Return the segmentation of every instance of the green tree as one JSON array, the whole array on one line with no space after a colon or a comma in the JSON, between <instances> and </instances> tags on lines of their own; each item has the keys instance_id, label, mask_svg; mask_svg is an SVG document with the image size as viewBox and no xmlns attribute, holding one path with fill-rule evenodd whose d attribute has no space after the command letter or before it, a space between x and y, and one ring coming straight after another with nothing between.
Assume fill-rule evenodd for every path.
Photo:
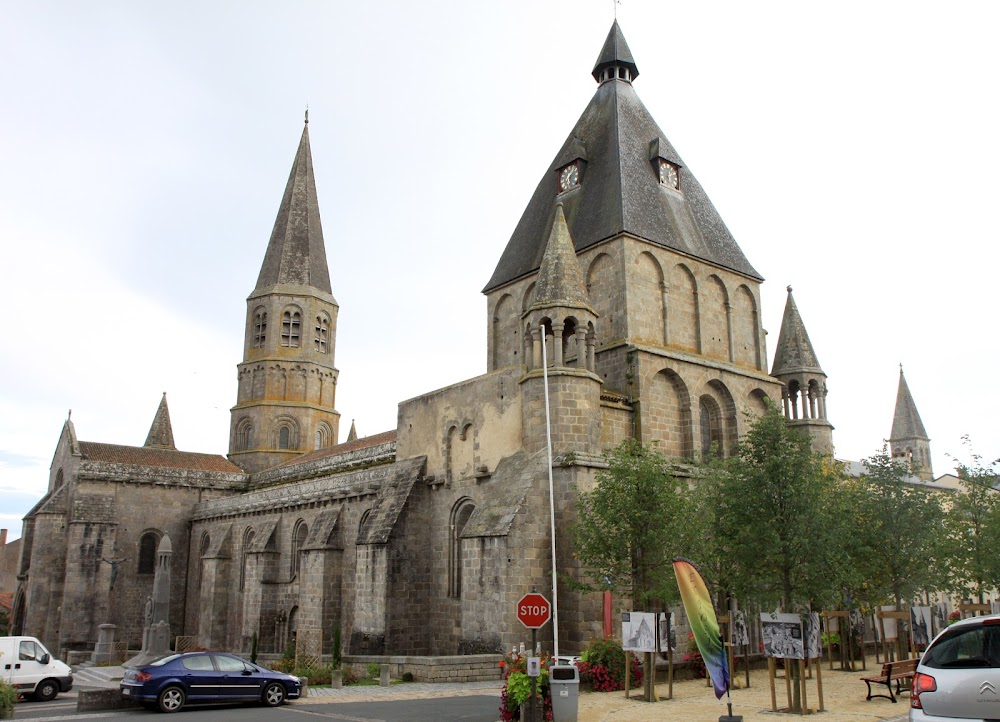
<instances>
[{"instance_id":1,"label":"green tree","mask_svg":"<svg viewBox=\"0 0 1000 722\"><path fill-rule=\"evenodd\" d=\"M880 452L862 461L866 472L861 476L857 512L857 538L861 543L857 548L856 562L870 582L870 601L875 604L890 599L898 606L905 600L913 600L919 592L934 591L940 584L937 559L942 548L944 515L939 493L914 482L906 465L890 457L884 445Z\"/></svg>"},{"instance_id":2,"label":"green tree","mask_svg":"<svg viewBox=\"0 0 1000 722\"><path fill-rule=\"evenodd\" d=\"M682 543L687 507L686 498L687 484L673 476L666 460L660 453L633 440L626 440L605 456L609 468L598 473L594 490L578 494L578 518L573 531L576 551L583 569L585 589L601 589L612 583L624 594L630 595L634 609L644 609L654 601L671 602L679 597L672 569L672 558L683 551Z\"/></svg>"},{"instance_id":3,"label":"green tree","mask_svg":"<svg viewBox=\"0 0 1000 722\"><path fill-rule=\"evenodd\" d=\"M980 604L1000 578L1000 493L996 488L999 481L997 467L1000 459L984 465L982 458L972 450L970 438L966 436L963 441L969 450L971 463L956 465L963 492L954 495L946 516L947 540L945 544L945 553L949 561L946 567L950 572L949 587L962 596L975 596Z\"/></svg>"},{"instance_id":4,"label":"green tree","mask_svg":"<svg viewBox=\"0 0 1000 722\"><path fill-rule=\"evenodd\" d=\"M727 461L725 471L719 476L715 493L717 548L731 559L731 585L738 598L753 601L767 608L781 607L788 610L824 602L831 596L834 587L830 578L830 560L837 541L831 500L837 493L838 475L826 472L823 457L813 452L808 436L791 427L776 406L770 405L765 413L755 421L738 445L736 455Z\"/></svg>"}]
</instances>

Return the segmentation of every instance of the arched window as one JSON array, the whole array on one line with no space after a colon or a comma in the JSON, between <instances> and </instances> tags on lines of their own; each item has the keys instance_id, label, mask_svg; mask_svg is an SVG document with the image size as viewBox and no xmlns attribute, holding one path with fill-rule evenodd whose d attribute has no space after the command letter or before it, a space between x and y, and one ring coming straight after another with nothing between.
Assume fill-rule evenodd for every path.
<instances>
[{"instance_id":1,"label":"arched window","mask_svg":"<svg viewBox=\"0 0 1000 722\"><path fill-rule=\"evenodd\" d=\"M64 478L63 471L61 467L57 472L55 482L55 487L58 488L62 486Z\"/></svg>"},{"instance_id":2,"label":"arched window","mask_svg":"<svg viewBox=\"0 0 1000 722\"><path fill-rule=\"evenodd\" d=\"M253 444L253 423L248 419L244 419L239 422L236 430L235 449L238 451L245 451L251 449Z\"/></svg>"},{"instance_id":3,"label":"arched window","mask_svg":"<svg viewBox=\"0 0 1000 722\"><path fill-rule=\"evenodd\" d=\"M285 311L282 320L281 346L286 347L300 347L300 339L301 315L298 311Z\"/></svg>"},{"instance_id":4,"label":"arched window","mask_svg":"<svg viewBox=\"0 0 1000 722\"><path fill-rule=\"evenodd\" d=\"M315 350L321 353L327 353L329 349L329 319L324 315L316 316L315 325L315 334L314 338Z\"/></svg>"},{"instance_id":5,"label":"arched window","mask_svg":"<svg viewBox=\"0 0 1000 722\"><path fill-rule=\"evenodd\" d=\"M474 504L467 498L461 500L453 507L449 527L449 596L453 598L460 598L462 591L462 567L463 563L462 548L462 533L475 508Z\"/></svg>"},{"instance_id":6,"label":"arched window","mask_svg":"<svg viewBox=\"0 0 1000 722\"><path fill-rule=\"evenodd\" d=\"M160 535L153 531L148 531L141 536L139 542L139 547L137 571L138 574L154 574L156 565L156 552Z\"/></svg>"},{"instance_id":7,"label":"arched window","mask_svg":"<svg viewBox=\"0 0 1000 722\"><path fill-rule=\"evenodd\" d=\"M253 543L255 534L252 528L248 528L244 535L244 539L241 562L239 588L242 592L245 588L246 578L248 574L248 569L250 557L249 551Z\"/></svg>"},{"instance_id":8,"label":"arched window","mask_svg":"<svg viewBox=\"0 0 1000 722\"><path fill-rule=\"evenodd\" d=\"M330 441L332 434L328 425L324 423L320 423L317 427L314 436L314 449L316 450L330 446Z\"/></svg>"},{"instance_id":9,"label":"arched window","mask_svg":"<svg viewBox=\"0 0 1000 722\"><path fill-rule=\"evenodd\" d=\"M292 534L291 557L291 573L293 577L299 572L300 568L301 551L306 541L308 533L308 528L305 522L301 519L297 521Z\"/></svg>"},{"instance_id":10,"label":"arched window","mask_svg":"<svg viewBox=\"0 0 1000 722\"><path fill-rule=\"evenodd\" d=\"M201 548L200 553L203 558L208 552L210 544L210 536L206 531L202 536L201 544Z\"/></svg>"},{"instance_id":11,"label":"arched window","mask_svg":"<svg viewBox=\"0 0 1000 722\"><path fill-rule=\"evenodd\" d=\"M289 449L290 441L290 430L287 426L283 426L279 429L278 438L278 449Z\"/></svg>"},{"instance_id":12,"label":"arched window","mask_svg":"<svg viewBox=\"0 0 1000 722\"><path fill-rule=\"evenodd\" d=\"M262 309L256 309L254 316L253 326L252 345L253 348L260 348L264 347L266 341L267 313Z\"/></svg>"},{"instance_id":13,"label":"arched window","mask_svg":"<svg viewBox=\"0 0 1000 722\"><path fill-rule=\"evenodd\" d=\"M721 414L718 403L711 396L700 396L699 402L702 455L706 459L713 454L720 457L724 454Z\"/></svg>"}]
</instances>

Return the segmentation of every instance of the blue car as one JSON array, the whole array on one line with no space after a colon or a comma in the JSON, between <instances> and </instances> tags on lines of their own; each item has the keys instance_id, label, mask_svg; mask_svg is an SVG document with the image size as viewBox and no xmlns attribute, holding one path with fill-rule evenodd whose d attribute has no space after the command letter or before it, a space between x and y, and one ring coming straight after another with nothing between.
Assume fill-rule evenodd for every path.
<instances>
[{"instance_id":1,"label":"blue car","mask_svg":"<svg viewBox=\"0 0 1000 722\"><path fill-rule=\"evenodd\" d=\"M288 700L300 697L301 683L298 677L269 670L233 655L213 652L193 652L166 656L141 667L128 667L120 685L120 692L123 699L136 701L148 707L156 706L163 712L176 712L186 705L237 702L258 702L270 706L277 706Z\"/></svg>"}]
</instances>

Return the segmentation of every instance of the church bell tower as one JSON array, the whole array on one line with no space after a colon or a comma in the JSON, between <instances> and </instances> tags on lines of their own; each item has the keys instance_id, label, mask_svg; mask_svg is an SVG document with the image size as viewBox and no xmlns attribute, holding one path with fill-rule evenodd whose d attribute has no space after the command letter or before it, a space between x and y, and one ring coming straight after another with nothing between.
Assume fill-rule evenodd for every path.
<instances>
[{"instance_id":1,"label":"church bell tower","mask_svg":"<svg viewBox=\"0 0 1000 722\"><path fill-rule=\"evenodd\" d=\"M334 409L338 371L334 365L334 358L338 305L332 294L312 164L307 113L304 128L255 289L248 297L243 361L238 366L238 399L231 411L229 459L250 473L275 466L307 452L337 444L340 414Z\"/></svg>"}]
</instances>

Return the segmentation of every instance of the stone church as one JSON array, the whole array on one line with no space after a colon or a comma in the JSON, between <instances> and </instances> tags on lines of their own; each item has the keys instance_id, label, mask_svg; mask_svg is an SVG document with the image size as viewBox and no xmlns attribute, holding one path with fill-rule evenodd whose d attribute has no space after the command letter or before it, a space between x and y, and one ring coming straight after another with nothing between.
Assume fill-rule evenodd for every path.
<instances>
[{"instance_id":1,"label":"stone church","mask_svg":"<svg viewBox=\"0 0 1000 722\"><path fill-rule=\"evenodd\" d=\"M116 624L118 639L138 647L160 539L168 535L173 549L170 621L173 634L195 637L201 647L248 651L255 633L262 651L279 651L294 637L329 652L337 629L345 654L446 655L500 651L525 638L513 608L524 592L551 590L546 385L549 400L557 550L561 571L574 568L567 532L576 488L592 488L604 452L628 437L655 444L670 457L691 458L714 448L729 455L749 422L744 412L759 413L770 399L825 452L834 449L826 408L826 380L790 291L770 372L760 309L761 276L746 258L696 179L644 106L635 90L638 67L615 21L592 71L597 91L544 172L486 286L486 373L400 403L397 429L340 444L335 351L339 308L331 287L306 121L255 287L247 299L245 336L226 456L176 450L164 395L143 447L79 441L72 420L65 421L52 461L48 492L25 518L14 606L14 629L39 636L52 650L92 650L100 624ZM558 585L560 651L575 652L601 632L600 600ZM899 422L910 449L923 453L927 437L918 416Z\"/></svg>"}]
</instances>

